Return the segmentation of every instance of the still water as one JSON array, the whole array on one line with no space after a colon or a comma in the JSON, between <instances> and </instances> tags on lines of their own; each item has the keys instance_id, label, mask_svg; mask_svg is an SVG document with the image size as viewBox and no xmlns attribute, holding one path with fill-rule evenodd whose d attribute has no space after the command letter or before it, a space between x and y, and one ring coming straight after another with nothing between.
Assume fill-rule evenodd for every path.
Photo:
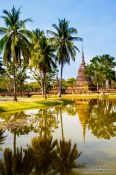
<instances>
[{"instance_id":1,"label":"still water","mask_svg":"<svg viewBox=\"0 0 116 175\"><path fill-rule=\"evenodd\" d=\"M59 107L39 109L28 110L15 113L1 113L0 116L0 175L80 175L87 174L96 175L100 174L105 175L116 174L116 106L116 100L76 100L73 104L63 107Z\"/></svg>"}]
</instances>

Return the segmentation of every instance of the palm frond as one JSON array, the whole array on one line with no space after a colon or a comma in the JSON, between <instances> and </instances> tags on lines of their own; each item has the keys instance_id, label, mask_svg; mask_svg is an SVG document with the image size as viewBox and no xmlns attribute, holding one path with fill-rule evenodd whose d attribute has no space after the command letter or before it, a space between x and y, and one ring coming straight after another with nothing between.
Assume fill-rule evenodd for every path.
<instances>
[{"instance_id":1,"label":"palm frond","mask_svg":"<svg viewBox=\"0 0 116 175\"><path fill-rule=\"evenodd\" d=\"M0 27L0 33L1 35L6 34L7 34L8 30L8 29L4 27Z\"/></svg>"},{"instance_id":2,"label":"palm frond","mask_svg":"<svg viewBox=\"0 0 116 175\"><path fill-rule=\"evenodd\" d=\"M6 35L4 37L0 39L0 52L1 54L3 50L5 46L5 45L8 40L9 37Z\"/></svg>"}]
</instances>

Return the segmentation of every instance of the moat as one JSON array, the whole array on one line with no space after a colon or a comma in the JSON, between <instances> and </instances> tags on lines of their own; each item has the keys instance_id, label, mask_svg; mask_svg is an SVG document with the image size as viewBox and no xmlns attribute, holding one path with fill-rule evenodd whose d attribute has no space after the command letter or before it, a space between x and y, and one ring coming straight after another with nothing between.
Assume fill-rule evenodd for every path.
<instances>
[{"instance_id":1,"label":"moat","mask_svg":"<svg viewBox=\"0 0 116 175\"><path fill-rule=\"evenodd\" d=\"M94 100L75 100L74 104L68 105L64 107L58 107L38 109L28 110L23 111L14 113L1 113L0 116L0 175L51 175L55 174L60 175L74 175L93 174L91 175L99 174L108 175L116 173L115 165L116 161L116 100Z\"/></svg>"}]
</instances>

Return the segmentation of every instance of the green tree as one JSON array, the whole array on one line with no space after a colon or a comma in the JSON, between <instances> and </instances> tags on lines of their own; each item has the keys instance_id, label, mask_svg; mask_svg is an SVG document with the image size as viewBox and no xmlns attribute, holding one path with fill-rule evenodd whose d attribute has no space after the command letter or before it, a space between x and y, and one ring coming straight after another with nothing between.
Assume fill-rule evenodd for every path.
<instances>
[{"instance_id":1,"label":"green tree","mask_svg":"<svg viewBox=\"0 0 116 175\"><path fill-rule=\"evenodd\" d=\"M69 26L69 21L65 20L67 19L60 20L59 18L59 22L58 25L54 24L52 25L55 30L55 32L50 30L47 31L48 33L52 35L51 40L54 44L57 49L57 55L56 60L59 64L61 66L60 75L61 73L60 78L60 83L59 92L59 96L61 99L62 84L62 80L63 68L66 63L70 64L70 62L71 58L74 62L75 60L76 54L76 50L80 51L79 50L74 44L74 41L80 41L78 40L82 41L82 38L77 37L73 36L73 34L77 34L79 32L74 28Z\"/></svg>"},{"instance_id":2,"label":"green tree","mask_svg":"<svg viewBox=\"0 0 116 175\"><path fill-rule=\"evenodd\" d=\"M91 78L95 86L96 84L97 86L97 90L99 90L99 88L108 88L109 85L111 85L111 80L112 80L116 81L115 71L114 69L116 65L116 63L115 58L109 55L104 55L100 56L97 56L91 59L90 63L86 68L86 76L89 78Z\"/></svg>"},{"instance_id":3,"label":"green tree","mask_svg":"<svg viewBox=\"0 0 116 175\"><path fill-rule=\"evenodd\" d=\"M20 9L16 10L14 6L11 11L3 10L3 14L4 14L2 17L5 23L6 27L0 27L0 34L4 36L0 39L0 52L3 52L3 60L5 64L12 62L13 64L13 68L12 68L14 72L13 76L14 84L14 101L17 101L16 86L16 66L18 62L21 58L22 55L25 62L26 60L27 62L30 57L30 43L28 38L31 37L31 32L27 30L26 31L25 25L28 21L32 21L31 20L30 18L23 20L20 19Z\"/></svg>"},{"instance_id":4,"label":"green tree","mask_svg":"<svg viewBox=\"0 0 116 175\"><path fill-rule=\"evenodd\" d=\"M74 86L76 81L75 78L68 78L67 80L67 84L70 88L71 86L72 92L73 95L74 91Z\"/></svg>"},{"instance_id":5,"label":"green tree","mask_svg":"<svg viewBox=\"0 0 116 175\"><path fill-rule=\"evenodd\" d=\"M31 66L34 67L37 71L38 69L39 76L41 80L42 92L43 96L46 98L47 98L46 93L46 74L50 72L51 72L52 68L56 68L56 65L53 59L55 59L55 57L54 53L56 49L50 44L49 40L44 34L40 35L40 31L38 30L36 30L33 34L33 46L31 58Z\"/></svg>"}]
</instances>

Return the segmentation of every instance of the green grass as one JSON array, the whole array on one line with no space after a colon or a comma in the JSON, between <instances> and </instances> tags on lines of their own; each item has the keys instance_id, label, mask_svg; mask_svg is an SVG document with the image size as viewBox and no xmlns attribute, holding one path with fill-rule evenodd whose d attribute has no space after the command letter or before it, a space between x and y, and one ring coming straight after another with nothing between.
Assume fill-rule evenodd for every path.
<instances>
[{"instance_id":1,"label":"green grass","mask_svg":"<svg viewBox=\"0 0 116 175\"><path fill-rule=\"evenodd\" d=\"M11 101L1 101L0 104L0 112L9 112L22 110L36 108L44 107L48 107L57 106L57 105L61 106L72 103L72 100L77 99L105 99L103 98L108 99L116 99L116 94L105 94L107 95L99 94L80 94L82 95L74 94L75 95L70 94L68 95L62 95L62 99L58 99L58 96L56 95L48 95L48 99L44 99L39 95L35 95L30 98L23 99L17 102Z\"/></svg>"},{"instance_id":2,"label":"green grass","mask_svg":"<svg viewBox=\"0 0 116 175\"><path fill-rule=\"evenodd\" d=\"M27 100L17 101L18 102L10 101L4 101L0 102L0 112L9 112L22 110L27 109L38 108L43 107L47 107L58 106L56 105L62 106L73 102L71 100L61 99L62 100L58 99L34 99L28 98Z\"/></svg>"},{"instance_id":3,"label":"green grass","mask_svg":"<svg viewBox=\"0 0 116 175\"><path fill-rule=\"evenodd\" d=\"M111 93L112 94L106 94L104 95L100 93L101 94L97 94L95 93L88 95L90 94L86 94L82 93L84 94L73 94L75 95L71 94L63 94L62 97L64 99L93 99L104 98L102 99L106 98L111 99L109 98L116 99L116 92L115 94ZM48 95L48 98L52 98L55 99L59 97L56 95ZM30 98L32 98L36 99L37 98L41 98L41 96L39 95L34 95Z\"/></svg>"}]
</instances>

